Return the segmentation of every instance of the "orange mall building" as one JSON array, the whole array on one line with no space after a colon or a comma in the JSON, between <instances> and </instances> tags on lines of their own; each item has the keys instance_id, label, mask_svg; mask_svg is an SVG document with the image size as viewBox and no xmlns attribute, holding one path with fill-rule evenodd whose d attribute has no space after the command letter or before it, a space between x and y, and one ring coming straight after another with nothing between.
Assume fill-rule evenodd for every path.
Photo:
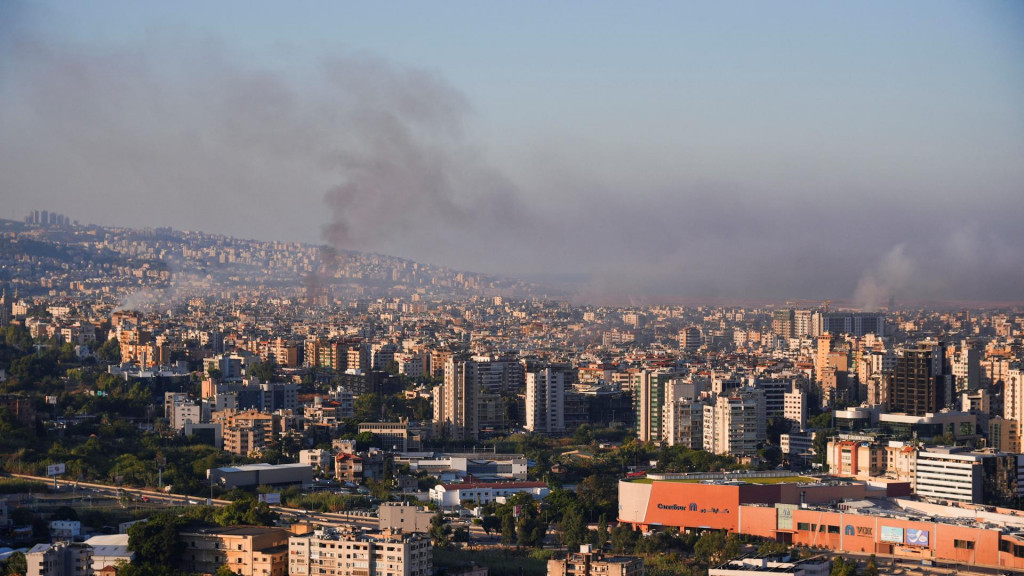
<instances>
[{"instance_id":1,"label":"orange mall building","mask_svg":"<svg viewBox=\"0 0 1024 576\"><path fill-rule=\"evenodd\" d=\"M717 529L769 538L789 544L824 547L839 552L890 554L908 558L1002 567L1015 570L1024 570L1024 513L1008 510L1000 514L989 513L979 508L977 514L964 508L950 508L950 518L895 506L871 506L865 497L891 503L887 498L905 496L910 488L901 482L877 489L864 483L831 478L769 484L738 480L694 480L666 474L649 475L648 479L619 482L619 520L646 531L663 527L686 529ZM846 507L842 502L860 502L862 507ZM939 510L946 507L930 505L932 509Z\"/></svg>"}]
</instances>

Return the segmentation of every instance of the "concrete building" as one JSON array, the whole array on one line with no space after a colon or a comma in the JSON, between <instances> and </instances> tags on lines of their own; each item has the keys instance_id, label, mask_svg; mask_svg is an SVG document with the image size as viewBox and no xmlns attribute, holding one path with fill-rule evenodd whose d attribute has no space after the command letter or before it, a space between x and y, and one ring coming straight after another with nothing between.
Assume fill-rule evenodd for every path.
<instances>
[{"instance_id":1,"label":"concrete building","mask_svg":"<svg viewBox=\"0 0 1024 576\"><path fill-rule=\"evenodd\" d=\"M923 347L904 349L897 353L896 365L888 379L888 408L889 412L920 416L930 413L936 413L946 407L947 402L952 401L951 390L951 379L948 383L942 372L943 361L941 347Z\"/></svg>"},{"instance_id":2,"label":"concrete building","mask_svg":"<svg viewBox=\"0 0 1024 576\"><path fill-rule=\"evenodd\" d=\"M550 491L545 482L503 482L489 483L471 482L473 483L449 484L439 484L429 491L430 500L442 507L460 506L463 501L470 501L478 505L484 505L502 497L508 497L520 493L527 493L539 500L545 497Z\"/></svg>"},{"instance_id":3,"label":"concrete building","mask_svg":"<svg viewBox=\"0 0 1024 576\"><path fill-rule=\"evenodd\" d=\"M605 556L601 551L594 551L592 545L581 545L579 552L569 553L565 558L557 559L550 559L547 564L547 576L644 576L644 563L642 558L631 556Z\"/></svg>"},{"instance_id":4,"label":"concrete building","mask_svg":"<svg viewBox=\"0 0 1024 576\"><path fill-rule=\"evenodd\" d=\"M421 535L391 531L372 533L345 527L323 527L309 534L292 536L288 540L288 574L295 576L428 576L432 573L432 549L429 539Z\"/></svg>"},{"instance_id":5,"label":"concrete building","mask_svg":"<svg viewBox=\"0 0 1024 576\"><path fill-rule=\"evenodd\" d=\"M678 396L669 389L678 384L679 374L667 369L643 370L636 373L634 390L634 409L638 439L644 442L650 442L659 443L665 440L666 431L663 425L664 411L667 400Z\"/></svg>"},{"instance_id":6,"label":"concrete building","mask_svg":"<svg viewBox=\"0 0 1024 576\"><path fill-rule=\"evenodd\" d=\"M500 405L500 394L496 391L513 385L515 371L511 367L511 363L458 359L451 357L444 365L444 384L433 389L434 421L440 437L458 441L477 440L482 428L504 427L503 415L495 413L494 407ZM520 365L518 374L522 374Z\"/></svg>"},{"instance_id":7,"label":"concrete building","mask_svg":"<svg viewBox=\"0 0 1024 576\"><path fill-rule=\"evenodd\" d=\"M179 536L184 549L180 556L179 568L187 572L213 574L223 565L239 576L286 576L288 572L288 531L280 528L247 526L212 528L181 532Z\"/></svg>"},{"instance_id":8,"label":"concrete building","mask_svg":"<svg viewBox=\"0 0 1024 576\"><path fill-rule=\"evenodd\" d=\"M759 445L766 440L766 418L764 408L764 397L762 391L747 388L735 392L727 396L718 396L712 404L704 407L703 429L704 449L715 454L730 454L738 456L751 456L756 455Z\"/></svg>"},{"instance_id":9,"label":"concrete building","mask_svg":"<svg viewBox=\"0 0 1024 576\"><path fill-rule=\"evenodd\" d=\"M96 536L82 542L72 542L64 541L51 544L39 544L26 551L27 576L94 576L103 574L122 563L131 563L136 555L128 550L128 534L123 534Z\"/></svg>"},{"instance_id":10,"label":"concrete building","mask_svg":"<svg viewBox=\"0 0 1024 576\"><path fill-rule=\"evenodd\" d=\"M566 433L565 412L566 391L571 389L573 375L568 366L549 366L525 373L526 396L525 400L526 410L524 428L532 432L548 434L562 434Z\"/></svg>"},{"instance_id":11,"label":"concrete building","mask_svg":"<svg viewBox=\"0 0 1024 576\"><path fill-rule=\"evenodd\" d=\"M988 447L999 452L1004 452L1017 454L1021 453L1020 438L1020 426L1018 422L1013 420L1008 420L998 416L989 420L988 427Z\"/></svg>"},{"instance_id":12,"label":"concrete building","mask_svg":"<svg viewBox=\"0 0 1024 576\"><path fill-rule=\"evenodd\" d=\"M1003 389L1003 418L1015 421L1019 423L1024 422L1024 371L1018 368L1013 368L1007 370L1003 379L1004 384ZM1018 433L1017 444L1024 448L1024 427L1018 425Z\"/></svg>"},{"instance_id":13,"label":"concrete building","mask_svg":"<svg viewBox=\"0 0 1024 576\"><path fill-rule=\"evenodd\" d=\"M420 447L421 435L410 430L409 422L405 420L397 422L366 422L360 423L358 429L360 433L368 432L374 435L374 445L386 451L401 452L417 451Z\"/></svg>"},{"instance_id":14,"label":"concrete building","mask_svg":"<svg viewBox=\"0 0 1024 576\"><path fill-rule=\"evenodd\" d=\"M665 403L663 421L664 436L663 441L670 446L681 445L694 449L703 449L704 403L695 402L687 398L677 398Z\"/></svg>"},{"instance_id":15,"label":"concrete building","mask_svg":"<svg viewBox=\"0 0 1024 576\"><path fill-rule=\"evenodd\" d=\"M263 485L278 487L291 486L312 486L312 466L305 464L287 464L273 465L265 463L253 464L211 469L207 470L207 478L221 487L228 489L239 487L252 487Z\"/></svg>"},{"instance_id":16,"label":"concrete building","mask_svg":"<svg viewBox=\"0 0 1024 576\"><path fill-rule=\"evenodd\" d=\"M407 453L396 456L395 464L408 464L411 471L416 472L422 470L441 478L455 479L470 476L484 480L527 480L528 461L523 454L477 453L427 453Z\"/></svg>"},{"instance_id":17,"label":"concrete building","mask_svg":"<svg viewBox=\"0 0 1024 576\"><path fill-rule=\"evenodd\" d=\"M435 514L426 507L416 506L406 502L383 502L378 508L379 529L384 530L390 530L411 533L425 533L429 532L431 520Z\"/></svg>"},{"instance_id":18,"label":"concrete building","mask_svg":"<svg viewBox=\"0 0 1024 576\"><path fill-rule=\"evenodd\" d=\"M790 423L791 429L800 430L806 429L807 417L807 396L796 383L793 383L792 389L784 394L783 401L783 418Z\"/></svg>"},{"instance_id":19,"label":"concrete building","mask_svg":"<svg viewBox=\"0 0 1024 576\"><path fill-rule=\"evenodd\" d=\"M320 449L309 449L299 451L299 464L308 465L313 468L326 472L330 472L333 468L332 467L333 456L329 451Z\"/></svg>"},{"instance_id":20,"label":"concrete building","mask_svg":"<svg viewBox=\"0 0 1024 576\"><path fill-rule=\"evenodd\" d=\"M336 456L334 465L335 477L339 480L348 482L357 483L361 481L364 475L363 466L363 459L359 456L353 454L341 453Z\"/></svg>"}]
</instances>

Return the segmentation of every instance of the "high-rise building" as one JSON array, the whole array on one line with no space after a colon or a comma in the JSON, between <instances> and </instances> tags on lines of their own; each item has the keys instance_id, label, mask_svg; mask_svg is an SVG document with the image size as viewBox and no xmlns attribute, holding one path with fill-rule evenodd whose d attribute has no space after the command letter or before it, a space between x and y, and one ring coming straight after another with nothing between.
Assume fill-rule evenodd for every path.
<instances>
[{"instance_id":1,"label":"high-rise building","mask_svg":"<svg viewBox=\"0 0 1024 576\"><path fill-rule=\"evenodd\" d=\"M704 449L715 454L730 454L740 456L752 456L757 454L758 446L766 440L766 423L764 393L751 387L734 391L731 395L717 397L714 403L704 408L703 436Z\"/></svg>"},{"instance_id":2,"label":"high-rise building","mask_svg":"<svg viewBox=\"0 0 1024 576\"><path fill-rule=\"evenodd\" d=\"M693 449L703 449L703 422L704 404L685 397L669 398L664 407L663 426L664 432L663 439L668 446L681 445Z\"/></svg>"},{"instance_id":3,"label":"high-rise building","mask_svg":"<svg viewBox=\"0 0 1024 576\"><path fill-rule=\"evenodd\" d=\"M833 334L847 334L860 337L870 334L885 336L886 320L885 314L877 313L831 312L822 314L821 319L823 332L829 332Z\"/></svg>"},{"instance_id":4,"label":"high-rise building","mask_svg":"<svg viewBox=\"0 0 1024 576\"><path fill-rule=\"evenodd\" d=\"M672 384L672 380L678 377L677 373L667 370L642 370L636 374L637 380L634 392L634 404L637 423L637 434L639 439L644 442L661 442L664 438L663 419L666 400L669 395L668 389Z\"/></svg>"},{"instance_id":5,"label":"high-rise building","mask_svg":"<svg viewBox=\"0 0 1024 576\"><path fill-rule=\"evenodd\" d=\"M482 428L494 428L506 425L501 408L501 391L522 390L523 366L518 362L505 358L494 360L487 357L475 357L471 359L451 357L445 363L444 384L434 388L434 421L439 435L454 440L477 440Z\"/></svg>"},{"instance_id":6,"label":"high-rise building","mask_svg":"<svg viewBox=\"0 0 1024 576\"><path fill-rule=\"evenodd\" d=\"M692 352L698 350L702 343L702 337L699 328L693 326L689 326L679 331L678 337L680 349L688 352Z\"/></svg>"},{"instance_id":7,"label":"high-rise building","mask_svg":"<svg viewBox=\"0 0 1024 576\"><path fill-rule=\"evenodd\" d=\"M531 371L526 373L526 409L525 428L530 431L551 434L561 434L566 431L565 414L566 389L571 388L573 372L568 366L549 366Z\"/></svg>"},{"instance_id":8,"label":"high-rise building","mask_svg":"<svg viewBox=\"0 0 1024 576\"><path fill-rule=\"evenodd\" d=\"M790 308L773 311L772 318L772 333L781 338L787 339L794 337L794 325L795 323L794 310Z\"/></svg>"},{"instance_id":9,"label":"high-rise building","mask_svg":"<svg viewBox=\"0 0 1024 576\"><path fill-rule=\"evenodd\" d=\"M1017 368L1008 369L1003 378L1004 385L1003 390L1003 418L1017 422L1017 444L1024 448L1024 431L1019 423L1024 423L1024 370Z\"/></svg>"},{"instance_id":10,"label":"high-rise building","mask_svg":"<svg viewBox=\"0 0 1024 576\"><path fill-rule=\"evenodd\" d=\"M952 400L947 389L952 379L945 378L942 372L942 347L923 346L898 351L895 367L888 377L888 412L903 413L914 416L923 416L929 413L937 413L946 406L947 400Z\"/></svg>"},{"instance_id":11,"label":"high-rise building","mask_svg":"<svg viewBox=\"0 0 1024 576\"><path fill-rule=\"evenodd\" d=\"M793 317L793 337L798 338L808 337L813 335L813 314L811 310L794 310Z\"/></svg>"}]
</instances>

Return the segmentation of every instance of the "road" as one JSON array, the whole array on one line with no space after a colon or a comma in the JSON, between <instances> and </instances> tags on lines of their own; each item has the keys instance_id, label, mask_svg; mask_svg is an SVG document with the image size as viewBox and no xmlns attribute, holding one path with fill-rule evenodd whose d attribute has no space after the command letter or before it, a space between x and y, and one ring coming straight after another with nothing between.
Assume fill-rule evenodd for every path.
<instances>
[{"instance_id":1,"label":"road","mask_svg":"<svg viewBox=\"0 0 1024 576\"><path fill-rule=\"evenodd\" d=\"M232 501L217 499L211 499L207 496L170 494L159 491L89 482L57 481L58 489L73 489L81 492L90 491L98 495L113 498L127 497L139 502L145 498L150 504L174 507L208 504L217 507L227 506ZM279 514L281 519L293 522L309 522L313 524L338 525L351 525L367 529L377 529L380 525L375 515L370 517L340 512L336 513L326 513L310 511L278 505L270 505L271 510ZM500 544L500 533L485 534L481 527L466 521L473 545L496 546ZM52 478L10 473L10 477L39 482L52 486L54 482ZM547 534L545 543L551 543L551 535Z\"/></svg>"}]
</instances>

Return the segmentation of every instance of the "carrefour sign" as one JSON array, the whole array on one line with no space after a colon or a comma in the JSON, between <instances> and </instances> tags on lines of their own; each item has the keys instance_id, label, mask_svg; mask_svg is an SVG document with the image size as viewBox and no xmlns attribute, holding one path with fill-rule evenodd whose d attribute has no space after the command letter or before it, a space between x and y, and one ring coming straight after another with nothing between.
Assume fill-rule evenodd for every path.
<instances>
[{"instance_id":1,"label":"carrefour sign","mask_svg":"<svg viewBox=\"0 0 1024 576\"><path fill-rule=\"evenodd\" d=\"M904 541L904 532L903 528L886 526L881 526L881 540L886 542L903 543Z\"/></svg>"}]
</instances>

